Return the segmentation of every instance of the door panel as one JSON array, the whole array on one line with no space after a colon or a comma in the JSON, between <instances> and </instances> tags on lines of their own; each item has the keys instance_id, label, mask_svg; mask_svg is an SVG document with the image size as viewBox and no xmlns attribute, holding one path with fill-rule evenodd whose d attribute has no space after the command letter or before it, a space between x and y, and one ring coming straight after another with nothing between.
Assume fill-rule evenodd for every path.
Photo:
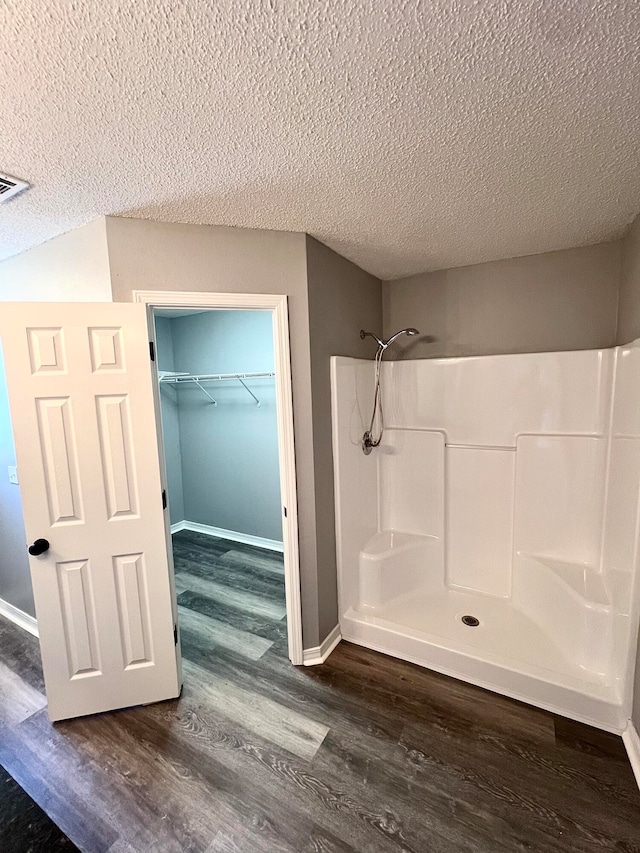
<instances>
[{"instance_id":1,"label":"door panel","mask_svg":"<svg viewBox=\"0 0 640 853\"><path fill-rule=\"evenodd\" d=\"M144 554L138 554L115 556L113 560L117 594L119 622L124 656L123 662L126 668L154 663L151 645L151 633L148 615L147 575Z\"/></svg>"},{"instance_id":2,"label":"door panel","mask_svg":"<svg viewBox=\"0 0 640 853\"><path fill-rule=\"evenodd\" d=\"M67 650L67 661L70 679L88 675L101 674L97 637L95 599L92 586L90 563L86 561L56 562L59 600L61 605Z\"/></svg>"},{"instance_id":3,"label":"door panel","mask_svg":"<svg viewBox=\"0 0 640 853\"><path fill-rule=\"evenodd\" d=\"M77 455L75 453L75 427L69 398L35 399L40 443L40 451L44 468L46 496L52 526L74 523L82 523L83 518Z\"/></svg>"},{"instance_id":4,"label":"door panel","mask_svg":"<svg viewBox=\"0 0 640 853\"><path fill-rule=\"evenodd\" d=\"M110 395L96 397L102 466L109 519L138 516L138 502L135 473L134 446L128 396Z\"/></svg>"},{"instance_id":5,"label":"door panel","mask_svg":"<svg viewBox=\"0 0 640 853\"><path fill-rule=\"evenodd\" d=\"M12 303L1 305L0 320L27 537L48 539L49 551L30 559L50 717L59 719L175 697L179 692L179 665L174 639L171 590L145 306L134 304L61 304Z\"/></svg>"}]
</instances>

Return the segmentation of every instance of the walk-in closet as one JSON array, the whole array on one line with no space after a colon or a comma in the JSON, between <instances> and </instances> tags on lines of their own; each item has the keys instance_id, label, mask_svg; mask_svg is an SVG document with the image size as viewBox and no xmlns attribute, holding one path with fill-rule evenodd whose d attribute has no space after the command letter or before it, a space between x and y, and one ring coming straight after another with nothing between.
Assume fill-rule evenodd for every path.
<instances>
[{"instance_id":1,"label":"walk-in closet","mask_svg":"<svg viewBox=\"0 0 640 853\"><path fill-rule=\"evenodd\" d=\"M258 659L277 641L286 653L286 618L272 315L270 311L158 309L155 313L156 356L180 630L184 650L198 656L216 648Z\"/></svg>"}]
</instances>

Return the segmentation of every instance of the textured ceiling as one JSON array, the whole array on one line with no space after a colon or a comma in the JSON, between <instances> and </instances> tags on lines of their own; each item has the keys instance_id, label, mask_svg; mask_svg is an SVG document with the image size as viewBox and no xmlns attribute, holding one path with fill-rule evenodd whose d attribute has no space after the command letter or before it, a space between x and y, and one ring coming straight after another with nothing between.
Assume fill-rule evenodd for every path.
<instances>
[{"instance_id":1,"label":"textured ceiling","mask_svg":"<svg viewBox=\"0 0 640 853\"><path fill-rule=\"evenodd\" d=\"M2 120L0 130L0 169L32 181L33 189L0 207L0 258L12 255L103 214L189 222L306 231L382 278L601 241L619 236L640 208L640 5L637 0L334 0L125 0L0 0Z\"/></svg>"}]
</instances>

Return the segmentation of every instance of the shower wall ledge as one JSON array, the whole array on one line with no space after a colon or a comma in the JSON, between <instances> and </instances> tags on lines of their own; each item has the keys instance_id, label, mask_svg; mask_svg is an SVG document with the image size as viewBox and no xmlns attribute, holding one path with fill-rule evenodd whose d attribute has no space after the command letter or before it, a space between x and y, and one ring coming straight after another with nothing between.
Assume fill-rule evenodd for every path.
<instances>
[{"instance_id":1,"label":"shower wall ledge","mask_svg":"<svg viewBox=\"0 0 640 853\"><path fill-rule=\"evenodd\" d=\"M611 608L611 600L606 588L604 578L599 572L596 566L578 562L573 562L551 555L521 552L516 555L535 560L556 574L578 598L581 603L586 603L594 607Z\"/></svg>"}]
</instances>

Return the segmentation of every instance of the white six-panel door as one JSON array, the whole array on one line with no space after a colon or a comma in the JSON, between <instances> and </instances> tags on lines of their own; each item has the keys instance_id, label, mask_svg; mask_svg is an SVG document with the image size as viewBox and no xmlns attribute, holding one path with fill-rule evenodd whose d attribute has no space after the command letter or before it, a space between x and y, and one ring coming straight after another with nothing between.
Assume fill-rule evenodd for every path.
<instances>
[{"instance_id":1,"label":"white six-panel door","mask_svg":"<svg viewBox=\"0 0 640 853\"><path fill-rule=\"evenodd\" d=\"M5 303L0 308L0 333L3 345L27 538L48 540L50 549L30 561L50 718L56 720L176 697L180 689L160 471L145 306L110 303L74 304Z\"/></svg>"}]
</instances>

